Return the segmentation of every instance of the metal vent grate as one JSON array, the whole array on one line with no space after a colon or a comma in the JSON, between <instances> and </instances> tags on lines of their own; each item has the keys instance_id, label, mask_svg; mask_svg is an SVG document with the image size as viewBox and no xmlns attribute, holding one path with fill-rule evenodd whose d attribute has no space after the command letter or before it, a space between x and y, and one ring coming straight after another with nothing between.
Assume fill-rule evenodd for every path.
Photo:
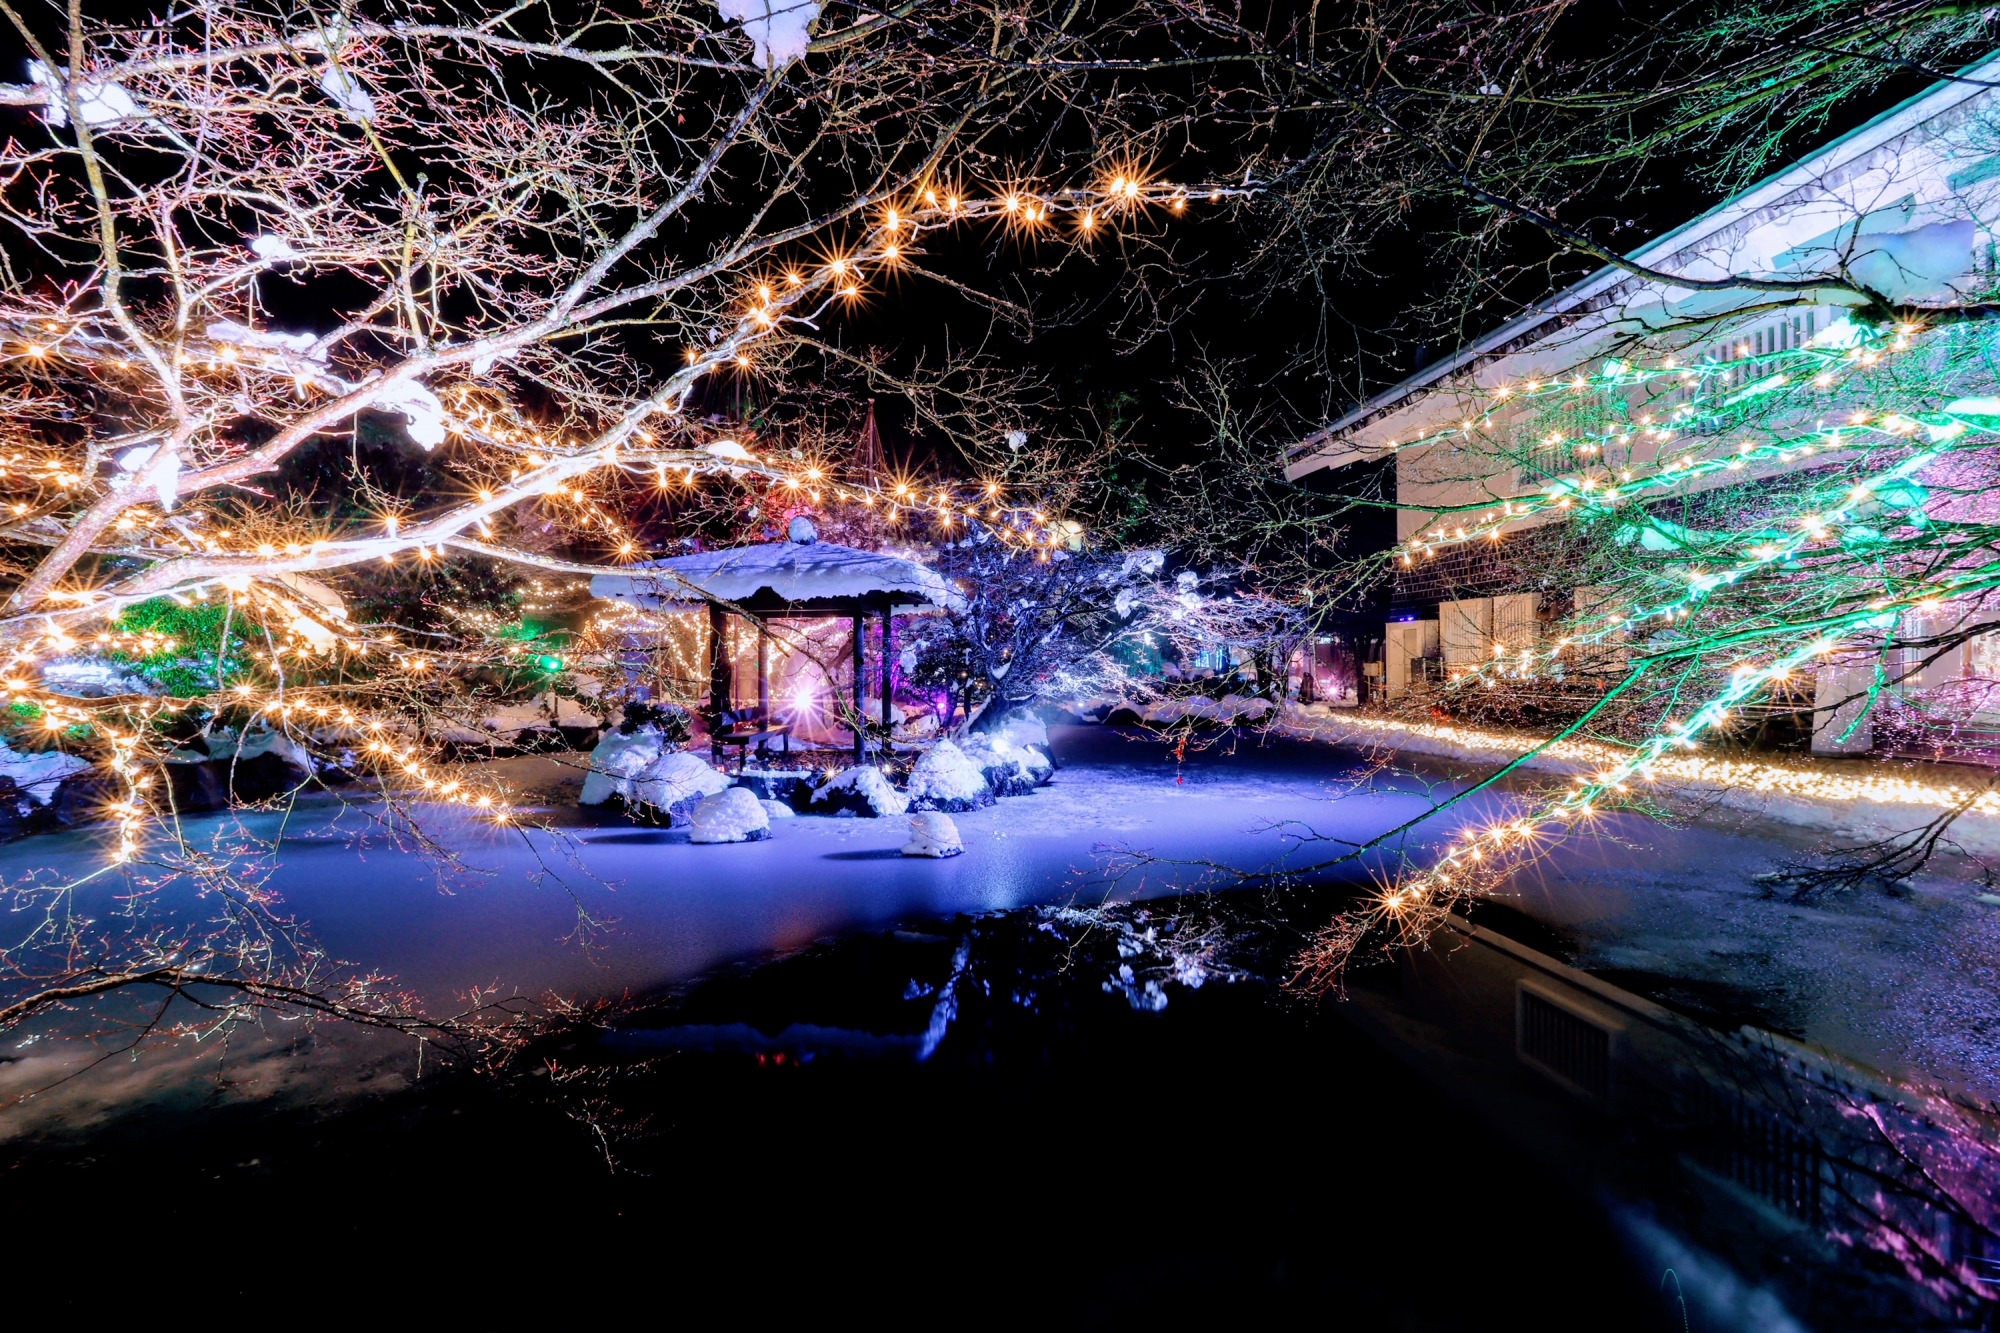
<instances>
[{"instance_id":1,"label":"metal vent grate","mask_svg":"<svg viewBox=\"0 0 2000 1333\"><path fill-rule=\"evenodd\" d=\"M1818 1223L1823 1216L1822 1161L1817 1147L1802 1129L1785 1117L1755 1105L1739 1094L1722 1096L1720 1140L1712 1156L1715 1164L1732 1180L1787 1213L1809 1223Z\"/></svg>"},{"instance_id":2,"label":"metal vent grate","mask_svg":"<svg viewBox=\"0 0 2000 1333\"><path fill-rule=\"evenodd\" d=\"M1517 1049L1521 1058L1596 1100L1608 1100L1611 1089L1612 1031L1526 987L1518 990Z\"/></svg>"}]
</instances>

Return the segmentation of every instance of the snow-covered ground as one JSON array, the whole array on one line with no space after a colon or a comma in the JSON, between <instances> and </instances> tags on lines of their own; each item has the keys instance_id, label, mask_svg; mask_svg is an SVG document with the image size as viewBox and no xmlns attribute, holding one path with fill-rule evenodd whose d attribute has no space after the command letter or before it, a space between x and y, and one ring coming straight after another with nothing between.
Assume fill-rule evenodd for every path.
<instances>
[{"instance_id":1,"label":"snow-covered ground","mask_svg":"<svg viewBox=\"0 0 2000 1333\"><path fill-rule=\"evenodd\" d=\"M1058 729L1059 771L1052 786L954 816L966 853L945 859L903 857L909 820L802 816L773 822L767 841L692 846L685 830L642 827L570 804L581 775L545 756L497 761L492 771L549 794L546 830L502 829L439 810L432 830L467 868L450 879L382 834L366 809L319 798L289 817L273 886L339 958L392 974L438 1003L475 985L596 997L657 989L735 960L781 951L849 929L1031 904L1231 885L1228 869L1301 869L1340 851L1336 843L1298 841L1303 832L1357 841L1414 818L1470 765L1418 756L1361 792L1351 786L1362 756L1325 743L1232 736L1178 758L1170 747L1100 727ZM1727 988L1804 1037L1896 1074L2000 1094L2000 912L1967 883L1921 878L1903 898L1860 892L1814 908L1789 904L1754 877L1822 835L1733 811L1730 827L1670 828L1631 816L1605 819L1600 836L1562 847L1518 879L1515 905L1576 938L1579 966L1610 969L1627 984ZM0 874L91 863L94 835L70 831L0 847ZM80 1061L79 1051L31 1037L0 1064L0 1096L45 1083ZM1424 844L1519 807L1519 792L1490 792L1423 829ZM197 836L278 835L279 815L191 818ZM64 1095L110 1100L140 1091L140 1067L121 1064L116 1075L77 1080ZM147 1057L160 1076L185 1059L251 1060L252 1042L231 1051ZM261 1075L231 1074L237 1090L283 1087L298 1071L268 1066ZM1146 851L1159 860L1119 875L1118 851ZM604 924L581 945L576 938L579 907ZM1359 880L1385 861L1335 874Z\"/></svg>"}]
</instances>

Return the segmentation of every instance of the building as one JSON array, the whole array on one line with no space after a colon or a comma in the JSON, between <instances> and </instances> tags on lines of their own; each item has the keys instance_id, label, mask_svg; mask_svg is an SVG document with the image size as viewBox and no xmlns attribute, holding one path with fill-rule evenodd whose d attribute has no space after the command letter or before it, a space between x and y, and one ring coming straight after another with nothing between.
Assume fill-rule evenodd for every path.
<instances>
[{"instance_id":1,"label":"building","mask_svg":"<svg viewBox=\"0 0 2000 1333\"><path fill-rule=\"evenodd\" d=\"M1460 429L1504 430L1510 421L1501 386L1549 383L1612 357L1750 362L1729 374L1752 377L1756 358L1784 352L1836 331L1857 298L1831 289L1777 310L1766 291L1688 287L1609 265L1359 406L1290 449L1284 462L1290 480L1326 482L1325 473L1393 457L1398 543L1441 533L1471 507L1498 506L1541 489L1567 462L1559 437L1506 472L1468 470L1468 451L1436 436ZM1995 55L1895 108L1627 256L1648 272L1704 280L1850 275L1897 301L1939 304L1992 283L2000 230L2000 57ZM1548 625L1591 601L1596 591L1566 583L1557 555L1524 581L1518 555L1504 572L1475 550L1454 549L1446 558L1399 570L1388 603L1383 676L1388 698L1534 642ZM1662 429L1657 442L1642 437L1631 446L1633 464L1649 467L1724 444ZM1816 726L1815 749L1868 748L1868 727L1853 732L1830 714ZM1673 423L1675 398L1651 388L1644 408ZM1710 486L1755 484L1754 472L1709 480ZM1977 640L1954 670L1981 669Z\"/></svg>"}]
</instances>

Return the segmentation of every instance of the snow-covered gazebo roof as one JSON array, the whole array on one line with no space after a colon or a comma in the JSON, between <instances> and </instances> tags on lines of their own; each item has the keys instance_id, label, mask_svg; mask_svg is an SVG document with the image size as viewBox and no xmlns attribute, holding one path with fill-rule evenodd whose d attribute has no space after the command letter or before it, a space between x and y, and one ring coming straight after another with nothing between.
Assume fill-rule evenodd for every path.
<instances>
[{"instance_id":1,"label":"snow-covered gazebo roof","mask_svg":"<svg viewBox=\"0 0 2000 1333\"><path fill-rule=\"evenodd\" d=\"M961 599L946 580L923 564L899 556L811 540L787 540L692 554L634 565L625 573L595 575L590 584L592 595L652 609L690 610L706 602L719 602L760 614L844 614L863 606L874 608L950 607ZM807 525L794 536L811 532Z\"/></svg>"}]
</instances>

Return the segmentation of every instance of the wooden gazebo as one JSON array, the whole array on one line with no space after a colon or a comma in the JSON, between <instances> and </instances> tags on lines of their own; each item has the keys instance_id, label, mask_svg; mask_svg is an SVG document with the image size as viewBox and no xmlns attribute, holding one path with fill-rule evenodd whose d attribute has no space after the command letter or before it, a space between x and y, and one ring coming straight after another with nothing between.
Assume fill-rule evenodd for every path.
<instances>
[{"instance_id":1,"label":"wooden gazebo","mask_svg":"<svg viewBox=\"0 0 2000 1333\"><path fill-rule=\"evenodd\" d=\"M880 617L883 629L880 669L882 723L892 723L893 615L947 608L959 599L949 583L929 567L907 558L822 542L808 519L793 519L788 540L698 553L634 565L628 572L596 575L590 584L593 595L654 610L691 611L706 605L710 621L710 727L716 735L734 703L732 667L726 644L728 617L741 614L757 621L757 702L761 717L770 718L770 621L792 618L845 618L853 625L854 752L857 763L866 757L864 722L866 629L869 617Z\"/></svg>"}]
</instances>

